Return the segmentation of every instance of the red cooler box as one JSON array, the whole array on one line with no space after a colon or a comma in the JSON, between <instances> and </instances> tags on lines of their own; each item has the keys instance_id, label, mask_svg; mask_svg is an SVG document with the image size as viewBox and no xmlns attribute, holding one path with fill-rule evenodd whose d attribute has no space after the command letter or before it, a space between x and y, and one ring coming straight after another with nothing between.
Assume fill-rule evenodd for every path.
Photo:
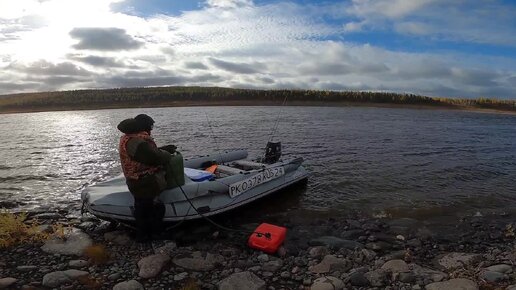
<instances>
[{"instance_id":1,"label":"red cooler box","mask_svg":"<svg viewBox=\"0 0 516 290\"><path fill-rule=\"evenodd\" d=\"M287 229L283 227L273 225L265 223L263 223L257 227L255 231L250 237L248 241L249 248L250 247L270 254L274 254L283 243L285 239Z\"/></svg>"}]
</instances>

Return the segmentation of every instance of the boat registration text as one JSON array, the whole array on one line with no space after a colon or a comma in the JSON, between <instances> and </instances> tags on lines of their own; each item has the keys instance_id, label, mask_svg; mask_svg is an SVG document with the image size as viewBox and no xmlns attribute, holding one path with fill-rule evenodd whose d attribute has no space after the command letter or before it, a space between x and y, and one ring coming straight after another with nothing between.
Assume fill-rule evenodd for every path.
<instances>
[{"instance_id":1,"label":"boat registration text","mask_svg":"<svg viewBox=\"0 0 516 290\"><path fill-rule=\"evenodd\" d=\"M277 178L285 174L284 167L275 167L273 168L268 168L261 172L248 178L229 185L229 194L231 198L238 196L245 192L254 188L259 185L267 182Z\"/></svg>"}]
</instances>

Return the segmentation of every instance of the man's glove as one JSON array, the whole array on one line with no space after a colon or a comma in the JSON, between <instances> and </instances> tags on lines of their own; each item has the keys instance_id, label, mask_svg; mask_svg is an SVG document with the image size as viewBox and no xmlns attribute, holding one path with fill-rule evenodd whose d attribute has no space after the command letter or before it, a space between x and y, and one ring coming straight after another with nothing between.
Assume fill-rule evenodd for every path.
<instances>
[{"instance_id":1,"label":"man's glove","mask_svg":"<svg viewBox=\"0 0 516 290\"><path fill-rule=\"evenodd\" d=\"M171 154L175 153L175 152L177 148L175 145L166 145L162 147L159 148L166 151L170 153Z\"/></svg>"}]
</instances>

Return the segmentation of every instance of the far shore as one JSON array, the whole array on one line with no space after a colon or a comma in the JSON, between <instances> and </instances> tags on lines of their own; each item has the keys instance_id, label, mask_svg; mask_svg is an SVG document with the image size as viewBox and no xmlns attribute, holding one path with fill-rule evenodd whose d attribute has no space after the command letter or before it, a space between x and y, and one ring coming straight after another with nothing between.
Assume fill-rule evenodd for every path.
<instances>
[{"instance_id":1,"label":"far shore","mask_svg":"<svg viewBox=\"0 0 516 290\"><path fill-rule=\"evenodd\" d=\"M134 104L108 104L85 106L65 106L21 107L5 109L0 109L0 114L31 113L42 112L65 111L95 110L114 109L149 108L176 107L216 106L281 106L283 102L277 101L250 100L248 101L237 100L239 101L198 101L194 102L188 101L158 102ZM379 103L363 102L329 102L307 101L288 101L285 106L303 106L326 107L365 107L388 108L399 108L423 110L453 110L473 112L516 115L516 111L511 111L495 109L479 108L470 106L448 105L442 105L438 106L434 105L408 104Z\"/></svg>"}]
</instances>

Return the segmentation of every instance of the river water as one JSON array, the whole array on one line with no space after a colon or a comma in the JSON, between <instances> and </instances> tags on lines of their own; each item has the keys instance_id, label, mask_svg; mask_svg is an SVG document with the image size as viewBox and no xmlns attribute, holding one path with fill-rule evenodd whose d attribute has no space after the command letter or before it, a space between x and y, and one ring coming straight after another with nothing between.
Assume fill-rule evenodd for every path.
<instances>
[{"instance_id":1,"label":"river water","mask_svg":"<svg viewBox=\"0 0 516 290\"><path fill-rule=\"evenodd\" d=\"M142 113L150 114L156 122L153 134L158 145L175 144L185 157L208 153L223 149L247 148L252 156L258 156L270 137L277 120L278 124L274 139L282 142L284 157L300 156L305 159L305 166L311 173L307 187L290 189L251 209L258 214L344 214L356 211L373 215L420 217L439 215L463 215L492 212L516 212L516 116L445 110L425 110L361 107L189 107L185 108L154 108L9 114L0 116L0 133L3 137L0 143L0 206L12 210L41 210L77 208L84 187L121 173L117 149L120 134L115 127L121 120Z\"/></svg>"}]
</instances>

